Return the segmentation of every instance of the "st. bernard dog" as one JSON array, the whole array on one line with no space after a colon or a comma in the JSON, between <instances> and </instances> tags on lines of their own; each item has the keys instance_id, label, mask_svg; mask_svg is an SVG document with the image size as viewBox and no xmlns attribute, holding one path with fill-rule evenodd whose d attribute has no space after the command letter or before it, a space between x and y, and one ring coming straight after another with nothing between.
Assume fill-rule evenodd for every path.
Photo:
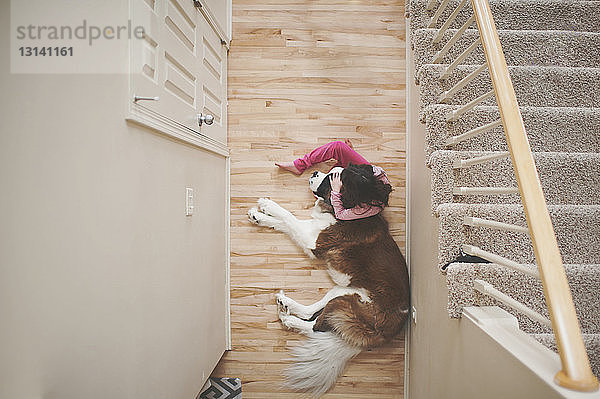
<instances>
[{"instance_id":1,"label":"st. bernard dog","mask_svg":"<svg viewBox=\"0 0 600 399\"><path fill-rule=\"evenodd\" d=\"M384 344L401 332L409 313L409 279L405 260L389 231L387 223L380 214L366 218L348 221L336 220L329 202L331 188L327 173L315 172L309 179L310 188L318 198L312 211L312 219L300 220L272 200L264 198L258 199L258 207L248 210L250 222L286 233L309 256L324 260L335 286L319 301L311 305L303 305L286 296L282 291L276 295L279 317L284 326L307 335L308 339L302 346L293 350L294 361L286 375L288 385L295 389L319 396L325 393L335 382L344 369L347 362L364 349Z\"/></svg>"}]
</instances>

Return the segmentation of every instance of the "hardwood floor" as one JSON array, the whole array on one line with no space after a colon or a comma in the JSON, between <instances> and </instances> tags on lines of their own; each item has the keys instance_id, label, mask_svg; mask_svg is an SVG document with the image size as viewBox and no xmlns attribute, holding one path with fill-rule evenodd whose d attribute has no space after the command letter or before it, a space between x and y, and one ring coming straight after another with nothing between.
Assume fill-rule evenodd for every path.
<instances>
[{"instance_id":1,"label":"hardwood floor","mask_svg":"<svg viewBox=\"0 0 600 399\"><path fill-rule=\"evenodd\" d=\"M274 294L283 288L291 298L307 304L319 300L332 285L322 262L309 259L283 234L252 225L247 220L246 212L262 196L269 196L300 217L308 217L314 199L308 188L308 173L298 177L274 167L274 161L292 160L321 144L334 140L350 138L358 152L373 163L385 169L395 189L389 206L385 211L393 236L404 250L405 218L405 49L404 1L280 0L233 0L233 38L229 57L229 146L231 150L231 309L233 350L225 355L214 372L215 377L238 377L242 379L244 398L297 398L302 396L283 388L282 371L287 367L288 348L301 342L304 337L283 329L277 316ZM325 398L401 398L403 393L404 342L401 336L387 346L363 352L350 363L344 374ZM314 168L325 171L329 167L324 164Z\"/></svg>"}]
</instances>

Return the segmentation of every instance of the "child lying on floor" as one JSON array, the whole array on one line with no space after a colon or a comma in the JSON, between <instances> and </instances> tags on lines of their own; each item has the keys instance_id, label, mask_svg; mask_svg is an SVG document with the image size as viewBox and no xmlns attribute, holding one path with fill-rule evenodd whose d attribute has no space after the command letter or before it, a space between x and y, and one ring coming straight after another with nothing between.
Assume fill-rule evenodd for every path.
<instances>
[{"instance_id":1,"label":"child lying on floor","mask_svg":"<svg viewBox=\"0 0 600 399\"><path fill-rule=\"evenodd\" d=\"M333 159L338 162L333 166L345 168L341 173L333 173L329 176L331 184L331 201L336 218L342 220L350 220L363 218L375 215L382 211L384 207L388 205L389 195L392 191L392 187L383 169L372 165L363 157L354 150L350 141L346 140L345 142L337 141L331 142L315 149L306 155L291 162L284 162L276 163L277 166L296 175L300 175L308 168L318 163Z\"/></svg>"}]
</instances>

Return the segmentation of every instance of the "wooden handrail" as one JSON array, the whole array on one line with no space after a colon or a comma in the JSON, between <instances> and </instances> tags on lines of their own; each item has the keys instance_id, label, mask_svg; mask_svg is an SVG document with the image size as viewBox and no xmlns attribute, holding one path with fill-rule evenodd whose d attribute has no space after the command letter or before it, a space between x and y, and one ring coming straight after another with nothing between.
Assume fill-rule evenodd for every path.
<instances>
[{"instance_id":1,"label":"wooden handrail","mask_svg":"<svg viewBox=\"0 0 600 399\"><path fill-rule=\"evenodd\" d=\"M564 387L580 391L598 391L599 383L591 370L565 271L554 231L533 158L516 97L491 11L487 0L471 0L482 43L502 120L507 141L513 164L542 281L546 300L563 369L555 375L555 382Z\"/></svg>"}]
</instances>

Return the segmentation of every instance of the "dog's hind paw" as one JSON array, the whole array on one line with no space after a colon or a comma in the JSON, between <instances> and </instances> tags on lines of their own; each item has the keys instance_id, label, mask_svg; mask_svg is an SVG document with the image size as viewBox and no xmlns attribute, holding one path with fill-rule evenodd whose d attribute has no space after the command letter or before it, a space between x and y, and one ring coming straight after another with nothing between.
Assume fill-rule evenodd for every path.
<instances>
[{"instance_id":1,"label":"dog's hind paw","mask_svg":"<svg viewBox=\"0 0 600 399\"><path fill-rule=\"evenodd\" d=\"M282 289L280 292L276 294L276 300L278 307L278 312L281 318L282 315L290 315L290 310L286 303L285 303L288 298L287 298L284 293Z\"/></svg>"},{"instance_id":2,"label":"dog's hind paw","mask_svg":"<svg viewBox=\"0 0 600 399\"><path fill-rule=\"evenodd\" d=\"M288 329L293 330L295 327L293 323L294 317L293 315L283 313L279 313L279 318L283 325L285 327Z\"/></svg>"}]
</instances>

